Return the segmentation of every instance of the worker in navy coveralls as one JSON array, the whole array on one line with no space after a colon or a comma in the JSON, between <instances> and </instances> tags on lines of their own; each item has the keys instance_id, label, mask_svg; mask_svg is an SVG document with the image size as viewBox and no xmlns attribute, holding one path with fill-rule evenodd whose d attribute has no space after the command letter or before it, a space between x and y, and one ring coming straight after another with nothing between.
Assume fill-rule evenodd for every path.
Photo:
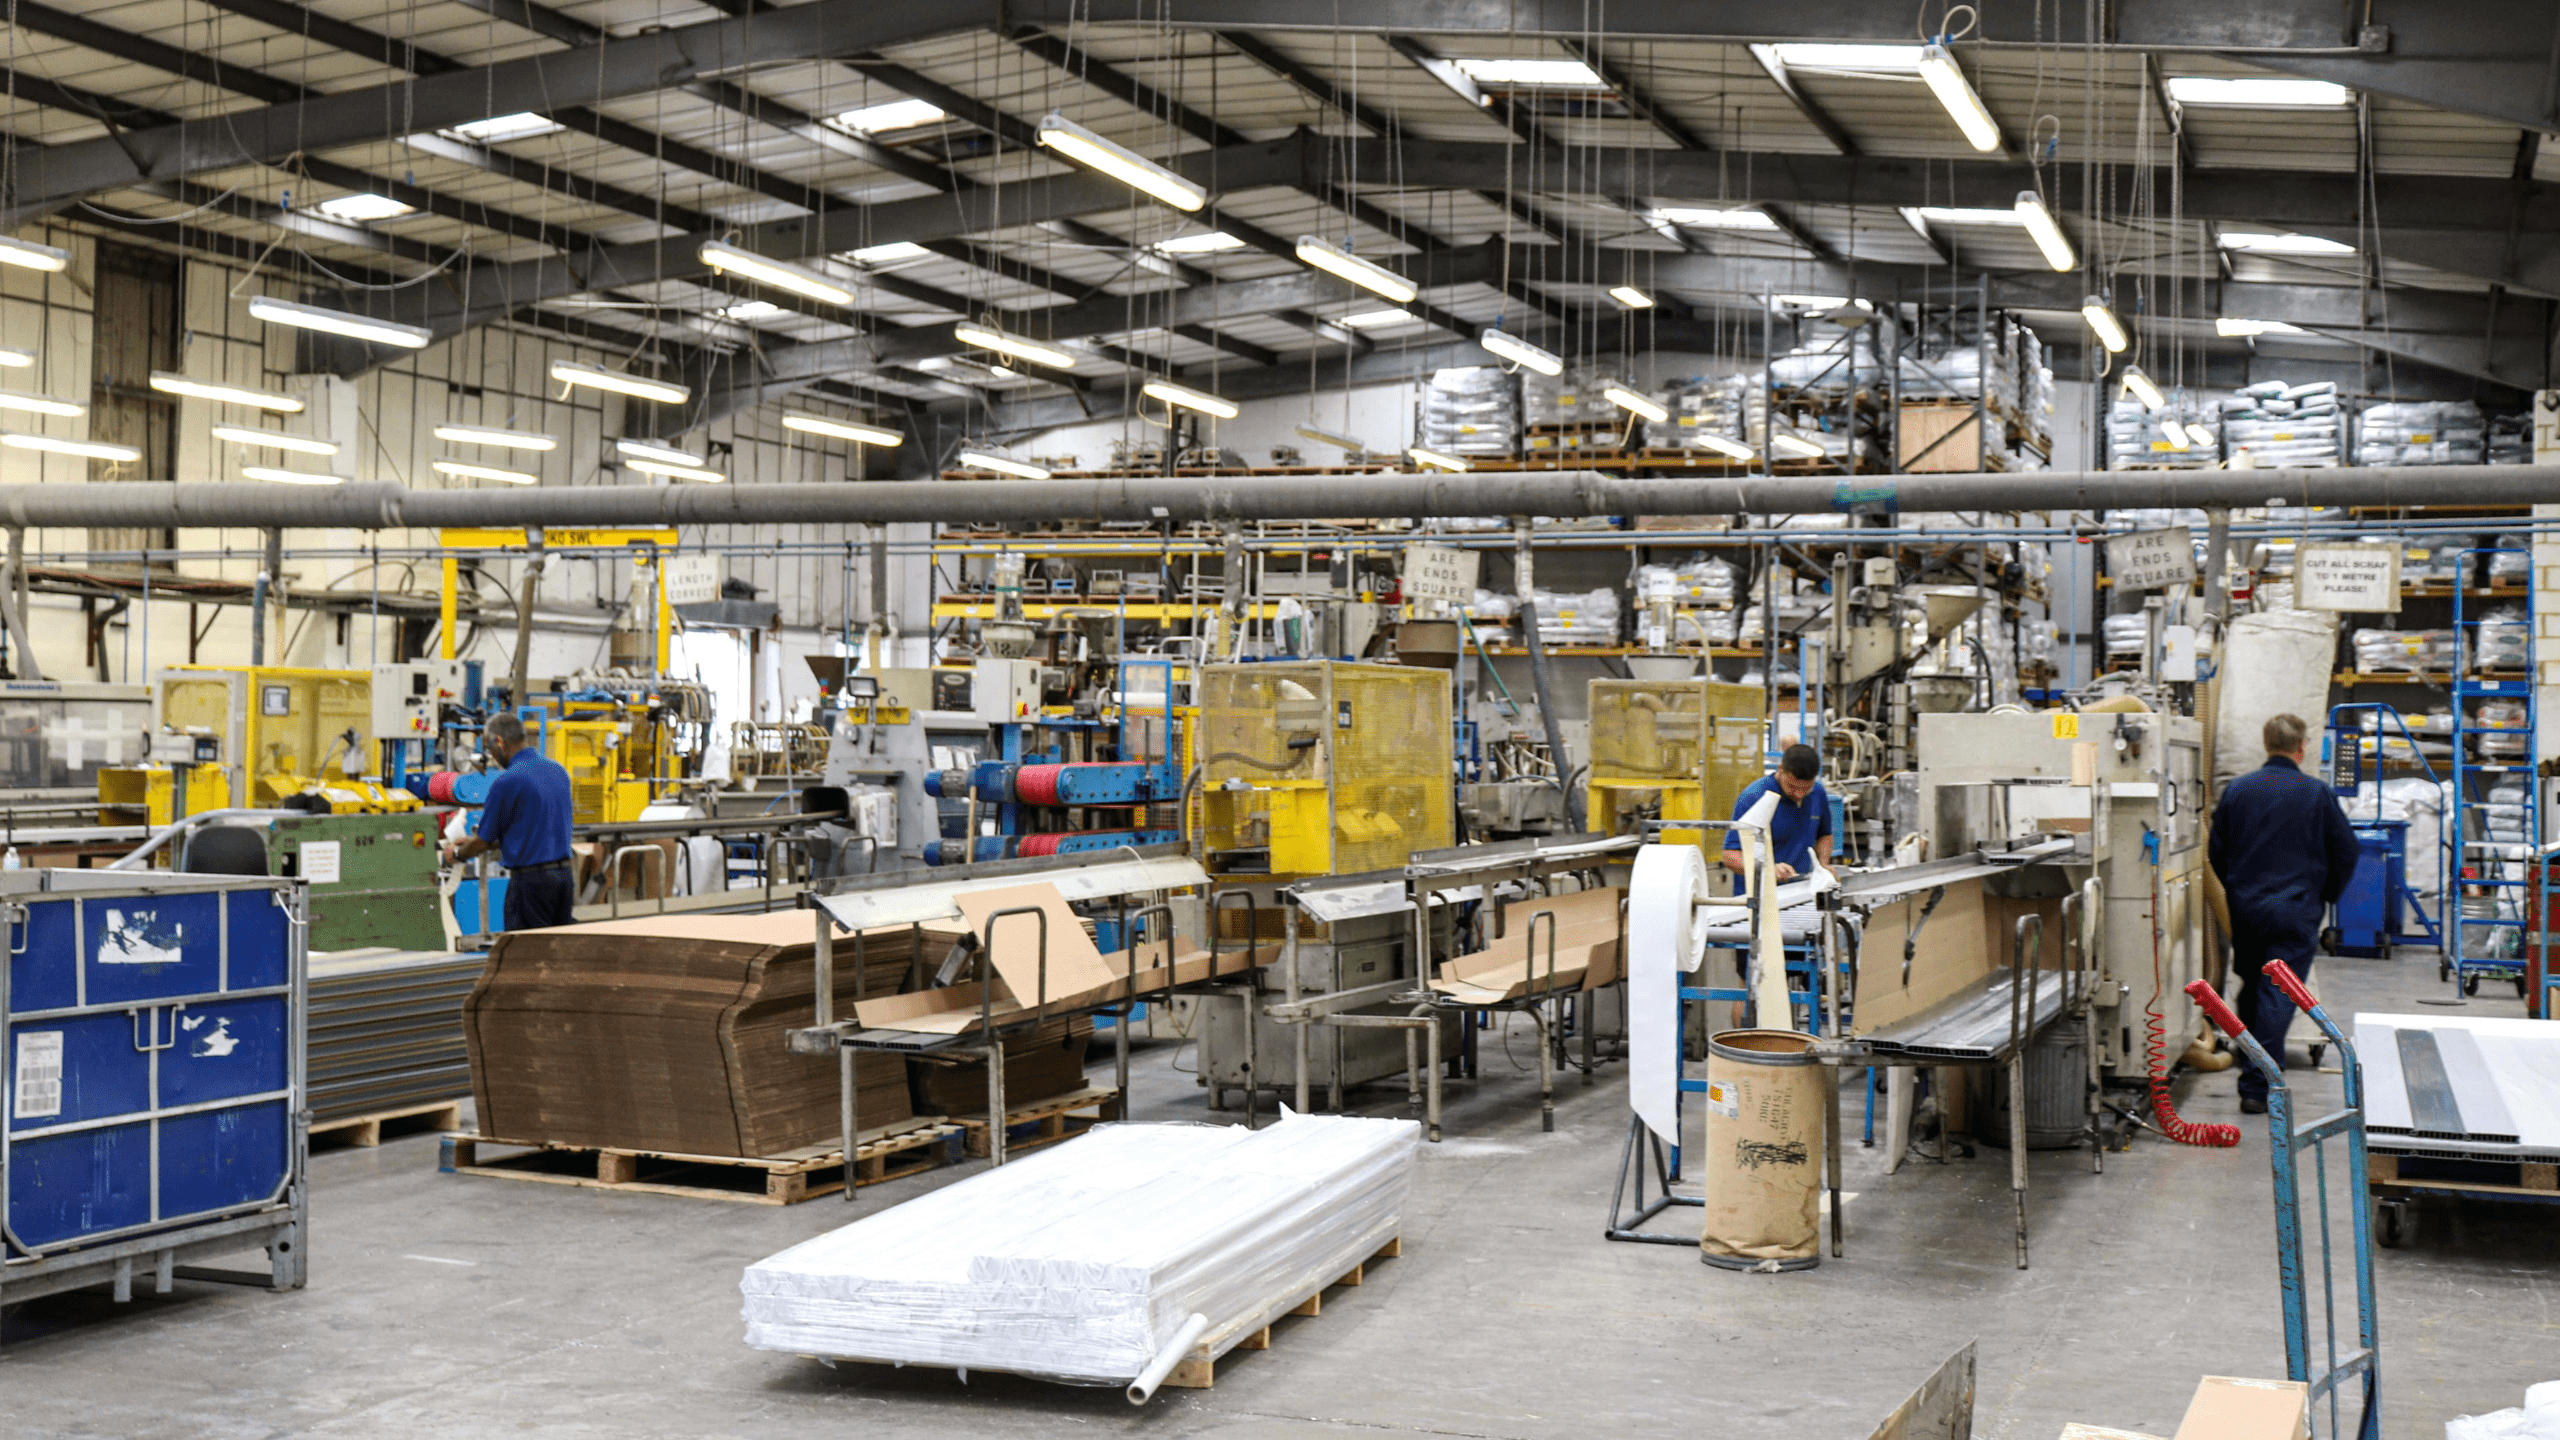
<instances>
[{"instance_id":1,"label":"worker in navy coveralls","mask_svg":"<svg viewBox=\"0 0 2560 1440\"><path fill-rule=\"evenodd\" d=\"M1818 780L1819 756L1811 747L1797 743L1783 753L1777 770L1746 787L1737 798L1731 818L1739 820L1766 794L1774 790L1780 797L1769 824L1769 842L1778 880L1784 881L1810 874L1817 863L1827 868L1834 840L1829 796ZM1727 830L1722 855L1722 864L1739 877L1744 870L1739 831Z\"/></svg>"},{"instance_id":2,"label":"worker in navy coveralls","mask_svg":"<svg viewBox=\"0 0 2560 1440\"><path fill-rule=\"evenodd\" d=\"M481 736L484 752L502 768L489 785L476 835L461 842L452 852L454 860L466 861L495 848L509 874L502 922L508 932L573 924L575 889L572 861L573 793L566 770L527 743L526 729L518 714L502 711L490 717Z\"/></svg>"},{"instance_id":3,"label":"worker in navy coveralls","mask_svg":"<svg viewBox=\"0 0 2560 1440\"><path fill-rule=\"evenodd\" d=\"M2234 781L2225 791L2212 818L2209 859L2228 896L2232 927L2233 967L2241 982L2233 1007L2267 1054L2281 1066L2286 1034L2295 1012L2292 1003L2259 973L2266 962L2280 958L2307 980L2326 910L2345 891L2357 863L2360 843L2330 784L2302 771L2307 728L2300 717L2280 713L2266 721L2261 734L2267 758L2262 767ZM2252 1114L2266 1112L2268 1081L2245 1063L2237 1076L2242 1110Z\"/></svg>"}]
</instances>

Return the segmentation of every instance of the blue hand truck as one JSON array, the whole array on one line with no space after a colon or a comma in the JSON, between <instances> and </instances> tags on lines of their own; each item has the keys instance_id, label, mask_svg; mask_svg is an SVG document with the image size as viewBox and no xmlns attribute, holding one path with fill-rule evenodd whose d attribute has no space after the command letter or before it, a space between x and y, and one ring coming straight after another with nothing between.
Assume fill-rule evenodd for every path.
<instances>
[{"instance_id":1,"label":"blue hand truck","mask_svg":"<svg viewBox=\"0 0 2560 1440\"><path fill-rule=\"evenodd\" d=\"M2338 1050L2344 1084L2344 1108L2318 1119L2295 1123L2292 1097L2280 1068L2208 981L2189 982L2187 992L2269 1084L2268 1107L2278 1257L2289 1379L2308 1384L2313 1440L2379 1440L2378 1359L2362 1074L2353 1044L2284 961L2269 961L2261 974L2309 1018ZM2342 1355L2326 1142L2344 1140L2353 1251L2356 1317L2350 1348ZM2319 1241L2318 1268L2323 1346L2318 1369L2312 1352L2310 1278L2306 1273L2301 1156L2307 1150L2312 1158L2310 1199ZM2341 1391L2360 1383L2361 1395L2351 1430L2341 1424ZM2328 1425L2320 1424L2325 1399Z\"/></svg>"}]
</instances>

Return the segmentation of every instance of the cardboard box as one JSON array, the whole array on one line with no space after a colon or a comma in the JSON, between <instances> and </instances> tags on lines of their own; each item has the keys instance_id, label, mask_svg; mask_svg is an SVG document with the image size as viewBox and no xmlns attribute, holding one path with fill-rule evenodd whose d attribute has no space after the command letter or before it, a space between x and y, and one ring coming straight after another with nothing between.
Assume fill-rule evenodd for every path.
<instances>
[{"instance_id":1,"label":"cardboard box","mask_svg":"<svg viewBox=\"0 0 2560 1440\"><path fill-rule=\"evenodd\" d=\"M2308 1440L2308 1386L2302 1382L2212 1376L2202 1377L2174 1440Z\"/></svg>"},{"instance_id":2,"label":"cardboard box","mask_svg":"<svg viewBox=\"0 0 2560 1440\"><path fill-rule=\"evenodd\" d=\"M2075 1422L2066 1424L2063 1428L2059 1440L2157 1440L2145 1433L2084 1424Z\"/></svg>"}]
</instances>

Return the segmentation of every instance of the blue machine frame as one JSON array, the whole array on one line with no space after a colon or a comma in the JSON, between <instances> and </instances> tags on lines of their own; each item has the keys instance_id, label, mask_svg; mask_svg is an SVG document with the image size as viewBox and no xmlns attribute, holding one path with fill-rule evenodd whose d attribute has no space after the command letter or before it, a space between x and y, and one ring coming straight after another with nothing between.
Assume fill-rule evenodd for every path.
<instances>
[{"instance_id":1,"label":"blue machine frame","mask_svg":"<svg viewBox=\"0 0 2560 1440\"><path fill-rule=\"evenodd\" d=\"M0 1301L105 1282L127 1300L138 1267L165 1293L178 1276L299 1288L305 1280L307 1113L305 1090L307 892L299 880L47 869L0 874L10 953L0 972L0 1055L5 1055L6 1126L0 1126ZM268 1274L180 1269L179 1261L265 1248Z\"/></svg>"}]
</instances>

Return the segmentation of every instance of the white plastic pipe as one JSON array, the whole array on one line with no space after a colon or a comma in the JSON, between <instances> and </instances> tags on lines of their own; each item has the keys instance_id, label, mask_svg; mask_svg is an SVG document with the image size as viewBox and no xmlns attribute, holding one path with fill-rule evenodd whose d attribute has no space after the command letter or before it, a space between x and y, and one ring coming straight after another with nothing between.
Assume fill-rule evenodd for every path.
<instances>
[{"instance_id":1,"label":"white plastic pipe","mask_svg":"<svg viewBox=\"0 0 2560 1440\"><path fill-rule=\"evenodd\" d=\"M1133 1406L1144 1406L1163 1381L1188 1353L1208 1328L1209 1320L1205 1314L1196 1312L1187 1317L1172 1339L1160 1350L1128 1388L1127 1397Z\"/></svg>"}]
</instances>

